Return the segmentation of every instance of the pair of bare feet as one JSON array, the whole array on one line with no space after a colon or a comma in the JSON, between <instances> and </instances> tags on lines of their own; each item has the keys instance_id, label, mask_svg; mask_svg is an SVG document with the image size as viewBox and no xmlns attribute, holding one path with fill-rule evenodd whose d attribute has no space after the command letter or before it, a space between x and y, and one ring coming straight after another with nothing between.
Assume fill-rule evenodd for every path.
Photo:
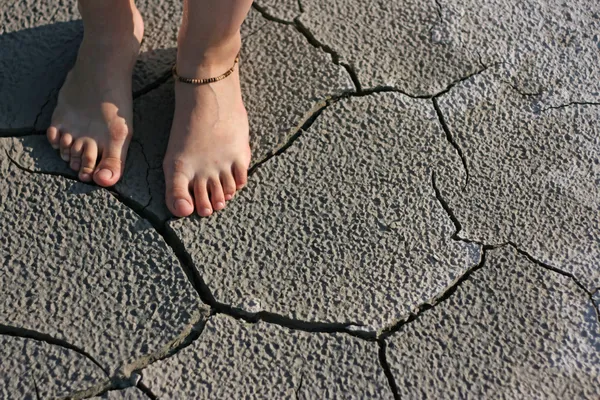
<instances>
[{"instance_id":1,"label":"pair of bare feet","mask_svg":"<svg viewBox=\"0 0 600 400\"><path fill-rule=\"evenodd\" d=\"M102 10L81 10L84 20L84 35L75 65L68 75L58 97L58 101L47 135L49 142L84 182L93 182L104 187L115 185L123 174L128 147L133 133L132 73L143 35L143 20L137 9L132 2L117 18L114 9L108 9L110 21L101 17ZM246 184L250 155L247 114L242 101L237 65L233 74L218 82L199 86L175 82L175 111L168 145L163 164L166 186L166 205L175 216L188 216L195 211L201 216L207 216L225 207L225 203ZM177 64L178 73L183 76L205 78L219 75L231 67L242 43L238 32L220 43L202 47L197 38L182 29L179 34ZM95 16L86 18L85 12L94 12Z\"/></svg>"}]
</instances>

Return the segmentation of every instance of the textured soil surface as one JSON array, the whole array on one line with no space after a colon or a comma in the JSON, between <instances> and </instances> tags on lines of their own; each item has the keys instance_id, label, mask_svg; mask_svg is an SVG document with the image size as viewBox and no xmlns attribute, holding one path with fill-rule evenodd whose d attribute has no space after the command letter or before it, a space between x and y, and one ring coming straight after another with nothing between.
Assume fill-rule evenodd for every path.
<instances>
[{"instance_id":1,"label":"textured soil surface","mask_svg":"<svg viewBox=\"0 0 600 400\"><path fill-rule=\"evenodd\" d=\"M600 395L600 7L599 1L513 0L366 1L352 0L257 0L242 28L241 74L243 95L249 113L253 156L248 185L223 210L208 218L173 218L165 206L162 163L175 104L170 68L176 57L176 35L182 12L180 2L138 0L147 32L134 73L134 135L123 180L109 189L81 183L46 141L45 134L62 83L77 54L83 28L75 2L7 0L0 11L0 393L0 399L96 398L107 399L367 398L380 399L420 398L599 399Z\"/></svg>"}]
</instances>

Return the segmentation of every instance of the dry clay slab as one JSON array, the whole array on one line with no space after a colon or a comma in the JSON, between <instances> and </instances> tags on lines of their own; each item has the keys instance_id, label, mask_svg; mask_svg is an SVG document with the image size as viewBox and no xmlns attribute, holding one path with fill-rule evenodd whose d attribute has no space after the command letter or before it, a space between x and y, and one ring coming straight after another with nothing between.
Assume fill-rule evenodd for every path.
<instances>
[{"instance_id":1,"label":"dry clay slab","mask_svg":"<svg viewBox=\"0 0 600 400\"><path fill-rule=\"evenodd\" d=\"M600 397L600 323L588 294L570 278L539 266L510 246L487 252L484 265L461 284L452 296L400 330L388 340L387 355L401 398L502 398L521 399L544 398L577 398L594 399Z\"/></svg>"},{"instance_id":2,"label":"dry clay slab","mask_svg":"<svg viewBox=\"0 0 600 400\"><path fill-rule=\"evenodd\" d=\"M187 279L175 254L148 222L120 203L108 191L57 176L39 174L21 169L19 161L36 163L36 153L44 154L43 150L27 152L21 145L21 139L1 139L0 144L0 179L3 183L1 190L0 218L6 228L0 231L2 273L0 277L0 292L4 294L0 306L0 324L36 331L67 342L87 352L111 375L127 363L153 354L178 337L188 324L194 323L194 314L203 308L199 298ZM8 154L20 154L19 159L9 159Z\"/></svg>"},{"instance_id":3,"label":"dry clay slab","mask_svg":"<svg viewBox=\"0 0 600 400\"><path fill-rule=\"evenodd\" d=\"M368 330L379 329L405 316L417 306L434 298L480 260L479 246L453 240L454 225L436 197L433 182L435 173L463 183L464 174L459 157L446 139L430 101L412 99L395 92L343 100L327 108L311 127L282 154L264 163L251 178L249 184L225 210L208 219L190 218L168 222L180 239L217 300L252 312L263 310L303 320L354 324Z\"/></svg>"}]
</instances>

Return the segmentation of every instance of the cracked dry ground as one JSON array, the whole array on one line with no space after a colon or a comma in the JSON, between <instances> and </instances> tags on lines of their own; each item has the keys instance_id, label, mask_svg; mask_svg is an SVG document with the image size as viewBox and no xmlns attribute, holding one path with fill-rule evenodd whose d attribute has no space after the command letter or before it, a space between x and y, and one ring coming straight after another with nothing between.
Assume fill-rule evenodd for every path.
<instances>
[{"instance_id":1,"label":"cracked dry ground","mask_svg":"<svg viewBox=\"0 0 600 400\"><path fill-rule=\"evenodd\" d=\"M258 0L243 27L242 80L251 125L254 160L248 187L222 212L210 218L172 219L164 206L161 164L173 109L172 83L169 73L181 11L179 2L138 2L148 31L134 76L135 135L123 181L108 190L81 183L46 144L44 135L63 77L74 59L83 28L74 2L7 1L0 26L0 175L1 259L0 292L0 398L366 398L600 398L600 3L592 1L440 0L436 1Z\"/></svg>"}]
</instances>

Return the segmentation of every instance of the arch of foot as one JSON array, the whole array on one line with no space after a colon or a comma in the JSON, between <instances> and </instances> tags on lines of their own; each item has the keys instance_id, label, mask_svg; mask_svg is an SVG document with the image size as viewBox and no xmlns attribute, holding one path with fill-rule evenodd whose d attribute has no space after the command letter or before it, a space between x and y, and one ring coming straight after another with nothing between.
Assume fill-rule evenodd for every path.
<instances>
[{"instance_id":1,"label":"arch of foot","mask_svg":"<svg viewBox=\"0 0 600 400\"><path fill-rule=\"evenodd\" d=\"M86 352L105 370L109 377L129 378L130 371L126 367L130 362L148 359L162 352L171 342L179 340L190 324L200 323L204 309L196 292L191 286L174 253L150 224L115 199L109 192L61 177L35 173L21 169L20 160L37 160L24 150L19 139L0 139L0 178L2 182L0 212L4 225L12 227L1 232L3 268L0 284L3 300L0 306L0 325L10 327L15 333L30 331L42 338L49 337L69 344ZM31 149L34 154L43 155L45 146ZM11 159L11 154L17 154L19 158ZM43 163L45 159L42 155L38 161Z\"/></svg>"},{"instance_id":2,"label":"arch of foot","mask_svg":"<svg viewBox=\"0 0 600 400\"><path fill-rule=\"evenodd\" d=\"M446 140L430 101L415 100L400 94L389 93L342 100L327 108L309 129L284 153L271 159L257 170L247 189L234 199L226 211L208 219L191 218L168 222L182 241L217 300L250 311L264 310L303 320L356 324L367 330L378 330L405 316L418 305L434 298L480 260L479 246L453 240L454 226L435 195L432 179L434 173L454 178L459 183L465 179L458 155Z\"/></svg>"}]
</instances>

